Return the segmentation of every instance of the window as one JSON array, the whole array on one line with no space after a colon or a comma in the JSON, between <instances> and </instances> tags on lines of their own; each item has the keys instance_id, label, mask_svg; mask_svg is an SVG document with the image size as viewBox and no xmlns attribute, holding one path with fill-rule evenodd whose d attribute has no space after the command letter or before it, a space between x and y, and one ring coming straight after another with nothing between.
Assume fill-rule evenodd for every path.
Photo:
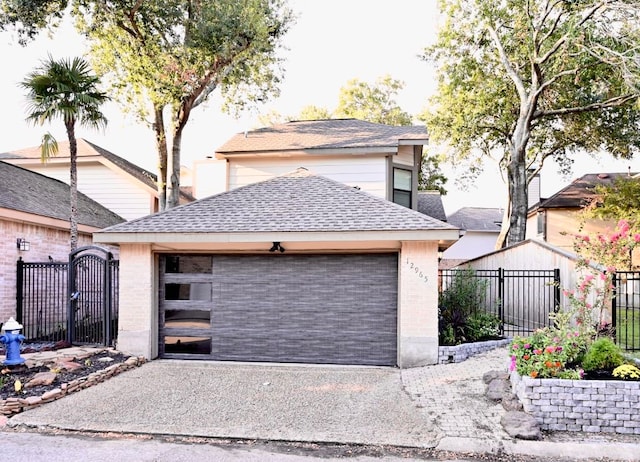
<instances>
[{"instance_id":1,"label":"window","mask_svg":"<svg viewBox=\"0 0 640 462\"><path fill-rule=\"evenodd\" d=\"M393 202L408 208L412 208L412 172L413 171L399 168L393 168Z\"/></svg>"},{"instance_id":2,"label":"window","mask_svg":"<svg viewBox=\"0 0 640 462\"><path fill-rule=\"evenodd\" d=\"M543 239L546 239L546 213L543 211L539 211L537 215L537 233L538 235L543 237Z\"/></svg>"}]
</instances>

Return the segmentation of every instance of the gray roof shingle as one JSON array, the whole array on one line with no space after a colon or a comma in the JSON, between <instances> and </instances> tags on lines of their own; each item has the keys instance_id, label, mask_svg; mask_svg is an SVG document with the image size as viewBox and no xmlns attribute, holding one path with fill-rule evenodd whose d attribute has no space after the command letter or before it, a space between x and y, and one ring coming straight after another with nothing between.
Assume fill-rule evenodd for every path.
<instances>
[{"instance_id":1,"label":"gray roof shingle","mask_svg":"<svg viewBox=\"0 0 640 462\"><path fill-rule=\"evenodd\" d=\"M444 208L441 195L439 191L419 191L417 199L417 209L419 212L442 221L447 221L447 217Z\"/></svg>"},{"instance_id":2,"label":"gray roof shingle","mask_svg":"<svg viewBox=\"0 0 640 462\"><path fill-rule=\"evenodd\" d=\"M65 183L13 165L0 161L0 207L56 219L69 220L70 210L69 186ZM78 191L78 223L98 228L103 228L123 222L124 219Z\"/></svg>"},{"instance_id":3,"label":"gray roof shingle","mask_svg":"<svg viewBox=\"0 0 640 462\"><path fill-rule=\"evenodd\" d=\"M261 151L261 152L323 149L366 148L378 148L382 147L397 148L401 140L409 140L426 143L428 139L426 128L422 126L392 126L373 123L355 119L329 119L325 120L295 121L237 134L215 151L221 157L232 154Z\"/></svg>"},{"instance_id":4,"label":"gray roof shingle","mask_svg":"<svg viewBox=\"0 0 640 462\"><path fill-rule=\"evenodd\" d=\"M443 222L324 177L311 174L303 167L294 172L213 196L160 213L135 220L106 229L104 233L220 233L257 232L314 232L451 230L455 228Z\"/></svg>"},{"instance_id":5,"label":"gray roof shingle","mask_svg":"<svg viewBox=\"0 0 640 462\"><path fill-rule=\"evenodd\" d=\"M499 232L503 217L503 213L502 209L496 208L463 207L448 217L448 223L461 229L469 231L492 231Z\"/></svg>"}]
</instances>

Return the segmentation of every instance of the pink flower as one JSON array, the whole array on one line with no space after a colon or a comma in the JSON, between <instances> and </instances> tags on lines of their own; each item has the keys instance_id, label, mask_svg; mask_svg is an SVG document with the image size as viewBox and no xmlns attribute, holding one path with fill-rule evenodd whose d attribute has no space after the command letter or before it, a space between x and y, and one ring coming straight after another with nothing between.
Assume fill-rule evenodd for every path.
<instances>
[{"instance_id":1,"label":"pink flower","mask_svg":"<svg viewBox=\"0 0 640 462\"><path fill-rule=\"evenodd\" d=\"M542 350L538 349L534 349L533 352L534 354L538 355L542 353Z\"/></svg>"},{"instance_id":2,"label":"pink flower","mask_svg":"<svg viewBox=\"0 0 640 462\"><path fill-rule=\"evenodd\" d=\"M582 235L582 239L583 241L588 243L589 241L590 243L590 237L587 235L583 236Z\"/></svg>"},{"instance_id":3,"label":"pink flower","mask_svg":"<svg viewBox=\"0 0 640 462\"><path fill-rule=\"evenodd\" d=\"M511 356L511 362L509 367L510 371L514 371L516 368L516 356Z\"/></svg>"},{"instance_id":4,"label":"pink flower","mask_svg":"<svg viewBox=\"0 0 640 462\"><path fill-rule=\"evenodd\" d=\"M555 352L555 347L553 346L549 346L545 348L545 350L547 353L551 353Z\"/></svg>"},{"instance_id":5,"label":"pink flower","mask_svg":"<svg viewBox=\"0 0 640 462\"><path fill-rule=\"evenodd\" d=\"M531 345L529 344L525 344L524 347L526 349L530 349L531 347Z\"/></svg>"},{"instance_id":6,"label":"pink flower","mask_svg":"<svg viewBox=\"0 0 640 462\"><path fill-rule=\"evenodd\" d=\"M640 234L635 234L634 237L633 236L635 242L638 243L640 242Z\"/></svg>"}]
</instances>

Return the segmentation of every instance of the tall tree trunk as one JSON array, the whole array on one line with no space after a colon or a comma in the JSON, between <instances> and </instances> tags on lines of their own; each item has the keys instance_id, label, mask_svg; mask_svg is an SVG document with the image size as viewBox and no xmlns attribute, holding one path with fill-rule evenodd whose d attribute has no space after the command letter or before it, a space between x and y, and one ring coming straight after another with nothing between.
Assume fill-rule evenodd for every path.
<instances>
[{"instance_id":1,"label":"tall tree trunk","mask_svg":"<svg viewBox=\"0 0 640 462\"><path fill-rule=\"evenodd\" d=\"M180 192L180 178L181 156L181 143L183 131L188 121L192 107L194 98L192 97L182 102L176 114L172 139L172 146L171 155L168 160L168 175L170 175L167 182L167 209L179 206Z\"/></svg>"},{"instance_id":2,"label":"tall tree trunk","mask_svg":"<svg viewBox=\"0 0 640 462\"><path fill-rule=\"evenodd\" d=\"M524 152L512 152L511 160L507 167L507 171L511 212L510 216L509 231L507 237L507 245L512 245L525 240L526 232L526 224L528 208L528 195L527 172ZM515 147L514 151L519 149Z\"/></svg>"},{"instance_id":3,"label":"tall tree trunk","mask_svg":"<svg viewBox=\"0 0 640 462\"><path fill-rule=\"evenodd\" d=\"M167 145L166 134L164 125L163 108L162 106L154 106L154 122L153 127L155 135L156 146L158 155L158 173L157 184L159 211L163 211L166 209L167 195Z\"/></svg>"},{"instance_id":4,"label":"tall tree trunk","mask_svg":"<svg viewBox=\"0 0 640 462\"><path fill-rule=\"evenodd\" d=\"M495 250L499 250L503 248L510 230L511 210L512 203L510 193L510 187L507 188L508 196L503 214L500 233L499 234L495 246Z\"/></svg>"},{"instance_id":5,"label":"tall tree trunk","mask_svg":"<svg viewBox=\"0 0 640 462\"><path fill-rule=\"evenodd\" d=\"M78 213L77 176L77 142L75 136L75 119L70 120L65 122L69 142L70 158L70 243L70 248L71 252L77 249L78 243Z\"/></svg>"}]
</instances>

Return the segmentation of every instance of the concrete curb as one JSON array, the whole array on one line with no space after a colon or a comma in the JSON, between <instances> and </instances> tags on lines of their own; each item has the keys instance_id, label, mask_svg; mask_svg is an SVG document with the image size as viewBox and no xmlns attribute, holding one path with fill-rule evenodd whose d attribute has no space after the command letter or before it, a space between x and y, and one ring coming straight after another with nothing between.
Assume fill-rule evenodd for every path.
<instances>
[{"instance_id":1,"label":"concrete curb","mask_svg":"<svg viewBox=\"0 0 640 462\"><path fill-rule=\"evenodd\" d=\"M468 453L475 453L525 455L552 458L569 458L573 460L590 460L602 458L618 461L637 461L640 454L640 443L604 442L561 442L514 440L495 441L472 438L444 437L434 449L445 451Z\"/></svg>"}]
</instances>

